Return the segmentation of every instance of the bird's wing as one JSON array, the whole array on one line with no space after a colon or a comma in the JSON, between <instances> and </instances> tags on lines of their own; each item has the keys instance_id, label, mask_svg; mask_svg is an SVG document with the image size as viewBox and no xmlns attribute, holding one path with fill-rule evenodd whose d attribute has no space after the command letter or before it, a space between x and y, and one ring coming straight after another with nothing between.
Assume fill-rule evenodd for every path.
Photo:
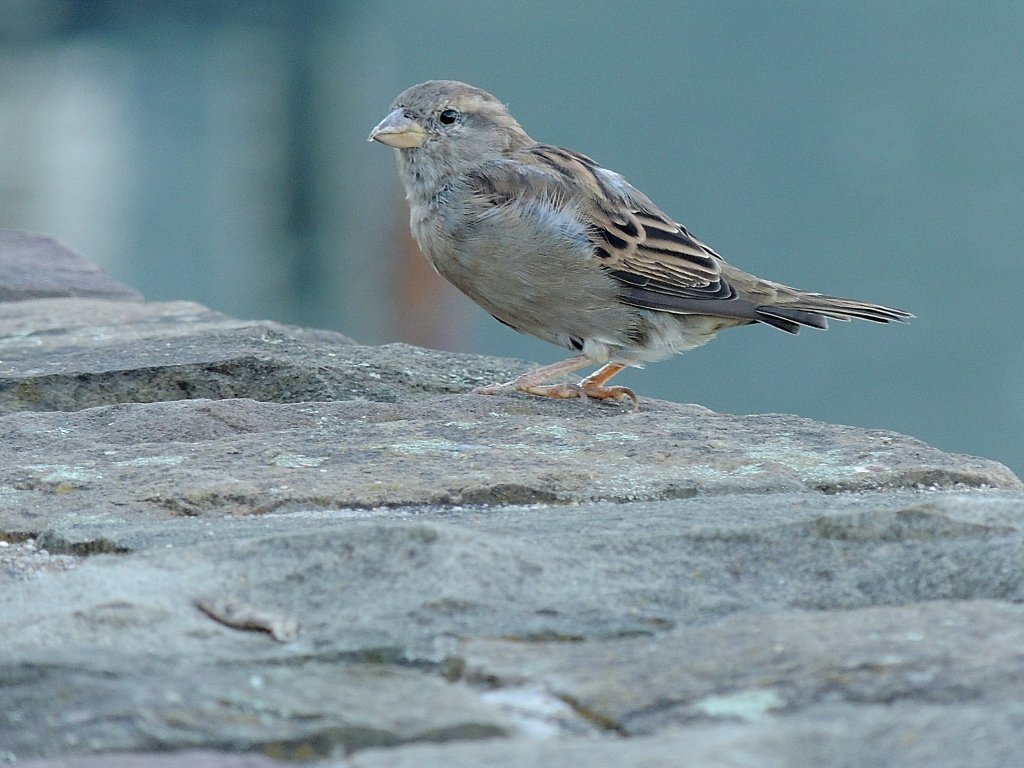
<instances>
[{"instance_id":1,"label":"bird's wing","mask_svg":"<svg viewBox=\"0 0 1024 768\"><path fill-rule=\"evenodd\" d=\"M803 325L826 329L826 317L845 319L856 317L881 322L906 319L910 314L886 307L800 291L755 277L725 263L719 255L659 209L651 200L616 173L601 168L587 156L556 147L537 144L487 164L479 173L468 177L473 212L485 219L510 208L541 214L530 217L544 226L538 226L534 246L541 251L541 236L560 228L566 238L577 238L619 286L618 297L625 305L675 314L711 315L746 322L764 322L793 334Z\"/></svg>"},{"instance_id":2,"label":"bird's wing","mask_svg":"<svg viewBox=\"0 0 1024 768\"><path fill-rule=\"evenodd\" d=\"M648 198L615 173L602 168L585 155L549 145L536 145L516 154L529 162L546 168L552 173L563 178L581 199L580 205L595 254L602 262L609 275L625 285L624 299L639 306L670 311L687 311L691 300L733 299L737 291L723 278L721 257L662 211Z\"/></svg>"}]
</instances>

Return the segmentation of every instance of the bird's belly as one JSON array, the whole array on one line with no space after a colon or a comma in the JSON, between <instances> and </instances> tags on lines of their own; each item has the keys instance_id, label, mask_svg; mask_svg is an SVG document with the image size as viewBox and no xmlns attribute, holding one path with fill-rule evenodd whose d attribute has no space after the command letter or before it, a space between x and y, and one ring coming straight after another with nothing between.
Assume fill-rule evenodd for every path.
<instances>
[{"instance_id":1,"label":"bird's belly","mask_svg":"<svg viewBox=\"0 0 1024 768\"><path fill-rule=\"evenodd\" d=\"M525 253L505 244L495 244L495 256L483 258L480 252L482 245L477 242L471 254L459 254L454 258L431 258L438 272L489 313L515 329L565 348L581 351L585 340L592 340L593 358L598 362L609 357L599 347L603 345L619 346L628 343L630 334L639 321L638 312L618 301L616 284L586 252L569 254L558 250L544 254L533 252Z\"/></svg>"},{"instance_id":2,"label":"bird's belly","mask_svg":"<svg viewBox=\"0 0 1024 768\"><path fill-rule=\"evenodd\" d=\"M634 360L638 362L654 362L701 346L714 338L722 330L747 323L747 321L732 318L704 315L691 315L677 314L648 310L642 311L646 331L644 343L633 348Z\"/></svg>"}]
</instances>

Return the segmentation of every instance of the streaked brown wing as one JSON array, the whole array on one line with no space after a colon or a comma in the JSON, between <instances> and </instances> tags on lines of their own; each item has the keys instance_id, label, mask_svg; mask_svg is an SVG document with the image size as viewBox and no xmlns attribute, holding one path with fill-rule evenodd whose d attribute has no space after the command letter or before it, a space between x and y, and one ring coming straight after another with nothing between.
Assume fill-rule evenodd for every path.
<instances>
[{"instance_id":1,"label":"streaked brown wing","mask_svg":"<svg viewBox=\"0 0 1024 768\"><path fill-rule=\"evenodd\" d=\"M673 299L727 299L735 296L735 291L722 277L720 257L665 214L646 197L619 176L602 168L585 155L549 145L537 145L520 152L558 174L584 195L583 209L595 254L602 260L610 276L630 287L627 301L645 307L644 294L651 293L651 308L666 309Z\"/></svg>"}]
</instances>

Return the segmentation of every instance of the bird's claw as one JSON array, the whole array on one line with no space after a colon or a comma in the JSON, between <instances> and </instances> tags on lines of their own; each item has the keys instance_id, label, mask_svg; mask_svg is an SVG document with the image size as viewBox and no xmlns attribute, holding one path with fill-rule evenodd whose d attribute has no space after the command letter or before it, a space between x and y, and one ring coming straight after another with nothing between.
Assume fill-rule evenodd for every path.
<instances>
[{"instance_id":1,"label":"bird's claw","mask_svg":"<svg viewBox=\"0 0 1024 768\"><path fill-rule=\"evenodd\" d=\"M619 402L629 401L632 410L639 410L639 400L636 394L630 388L623 386L587 386L584 384L581 388L586 397L602 400L613 400Z\"/></svg>"}]
</instances>

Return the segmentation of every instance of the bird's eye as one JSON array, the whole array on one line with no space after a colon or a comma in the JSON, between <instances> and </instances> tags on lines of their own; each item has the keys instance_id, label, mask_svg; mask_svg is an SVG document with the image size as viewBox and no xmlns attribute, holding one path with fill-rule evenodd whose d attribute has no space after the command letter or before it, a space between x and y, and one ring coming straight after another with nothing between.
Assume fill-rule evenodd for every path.
<instances>
[{"instance_id":1,"label":"bird's eye","mask_svg":"<svg viewBox=\"0 0 1024 768\"><path fill-rule=\"evenodd\" d=\"M440 122L445 125L451 125L455 123L458 118L459 114L455 109L446 109L440 113L439 118Z\"/></svg>"}]
</instances>

